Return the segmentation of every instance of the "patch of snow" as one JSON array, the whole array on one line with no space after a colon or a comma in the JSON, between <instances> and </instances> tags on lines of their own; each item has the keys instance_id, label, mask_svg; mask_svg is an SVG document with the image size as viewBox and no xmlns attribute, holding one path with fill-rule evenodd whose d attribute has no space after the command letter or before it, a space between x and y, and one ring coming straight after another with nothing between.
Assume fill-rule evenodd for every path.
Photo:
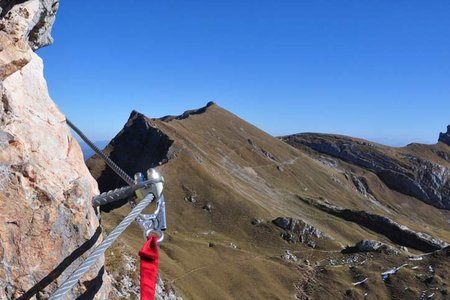
<instances>
[{"instance_id":1,"label":"patch of snow","mask_svg":"<svg viewBox=\"0 0 450 300\"><path fill-rule=\"evenodd\" d=\"M421 256L411 256L410 255L409 260L415 261L419 261L423 260L423 257Z\"/></svg>"},{"instance_id":2,"label":"patch of snow","mask_svg":"<svg viewBox=\"0 0 450 300\"><path fill-rule=\"evenodd\" d=\"M387 281L391 275L395 274L396 273L402 268L407 266L409 264L404 264L398 267L394 267L391 269L385 272L381 273L381 274L383 281Z\"/></svg>"}]
</instances>

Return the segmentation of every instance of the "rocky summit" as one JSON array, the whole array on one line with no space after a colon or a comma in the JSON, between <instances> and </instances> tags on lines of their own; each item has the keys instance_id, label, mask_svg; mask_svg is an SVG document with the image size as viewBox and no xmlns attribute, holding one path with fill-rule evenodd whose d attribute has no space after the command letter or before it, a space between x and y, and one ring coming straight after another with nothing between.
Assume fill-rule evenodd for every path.
<instances>
[{"instance_id":1,"label":"rocky summit","mask_svg":"<svg viewBox=\"0 0 450 300\"><path fill-rule=\"evenodd\" d=\"M58 6L58 0L2 1L0 3L0 89L1 93L0 114L0 299L46 299L76 267L89 252L92 246L102 240L102 233L97 217L90 201L98 191L97 184L85 166L79 145L70 133L63 115L49 96L43 73L43 61L32 51L52 43L50 32ZM109 299L110 280L104 271L102 260L82 279L80 284L66 295L72 300L77 297Z\"/></svg>"},{"instance_id":2,"label":"rocky summit","mask_svg":"<svg viewBox=\"0 0 450 300\"><path fill-rule=\"evenodd\" d=\"M447 128L447 132L444 133L440 133L439 137L439 141L446 144L446 145L450 146L450 125L448 125Z\"/></svg>"},{"instance_id":3,"label":"rocky summit","mask_svg":"<svg viewBox=\"0 0 450 300\"><path fill-rule=\"evenodd\" d=\"M450 261L444 253L450 239L448 174L450 149L446 144L426 145L412 144L404 148L391 148L363 140L333 135L303 134L280 138L271 136L214 103L209 103L205 107L162 118L150 118L134 110L122 129L103 151L130 175L155 166L164 176L168 223L166 239L161 245L160 275L164 286L174 297L188 299L406 299L432 296L446 297L450 280ZM142 244L142 232L135 226L128 229L121 241L106 257L106 269L109 273L127 264L126 256L133 256ZM123 181L108 169L100 158L95 155L86 162L102 192L126 185ZM103 223L108 230L114 227L130 210L123 202L103 209ZM131 278L131 287L139 284L132 272L121 272L113 284L117 291L123 287L122 281ZM126 255L119 259L113 259L118 253Z\"/></svg>"}]
</instances>

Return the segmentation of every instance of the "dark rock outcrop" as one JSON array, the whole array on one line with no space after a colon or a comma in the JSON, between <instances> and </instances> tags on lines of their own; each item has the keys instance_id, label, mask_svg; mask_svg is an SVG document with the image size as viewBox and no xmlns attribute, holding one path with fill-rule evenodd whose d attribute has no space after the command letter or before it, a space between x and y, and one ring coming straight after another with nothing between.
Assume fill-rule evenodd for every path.
<instances>
[{"instance_id":1,"label":"dark rock outcrop","mask_svg":"<svg viewBox=\"0 0 450 300\"><path fill-rule=\"evenodd\" d=\"M306 133L284 137L282 139L291 145L299 148L308 147L320 153L332 156L367 169L377 174L380 179L390 188L407 195L414 197L438 208L450 209L450 169L444 166L406 151L393 154L391 152L391 148L373 144L369 142L336 135Z\"/></svg>"},{"instance_id":2,"label":"dark rock outcrop","mask_svg":"<svg viewBox=\"0 0 450 300\"><path fill-rule=\"evenodd\" d=\"M358 224L385 236L395 243L402 246L408 247L425 252L430 252L441 249L449 245L448 243L424 233L414 231L405 226L394 221L387 217L370 213L363 211L356 211L335 206L321 201L309 199L300 199L312 205L327 213Z\"/></svg>"},{"instance_id":3,"label":"dark rock outcrop","mask_svg":"<svg viewBox=\"0 0 450 300\"><path fill-rule=\"evenodd\" d=\"M168 161L170 155L169 151L173 141L153 124L152 121L136 111L133 111L124 127L107 146L104 151L112 160L128 174L134 174L137 172L144 172L149 168L155 167ZM122 186L127 185L109 168L104 168L104 163L98 155L95 155L87 161L87 165L91 172L97 179L101 193ZM101 209L109 210L107 205Z\"/></svg>"},{"instance_id":4,"label":"dark rock outcrop","mask_svg":"<svg viewBox=\"0 0 450 300\"><path fill-rule=\"evenodd\" d=\"M447 128L447 132L443 133L440 133L439 137L439 141L443 143L445 143L445 144L450 146L450 125L448 125Z\"/></svg>"}]
</instances>

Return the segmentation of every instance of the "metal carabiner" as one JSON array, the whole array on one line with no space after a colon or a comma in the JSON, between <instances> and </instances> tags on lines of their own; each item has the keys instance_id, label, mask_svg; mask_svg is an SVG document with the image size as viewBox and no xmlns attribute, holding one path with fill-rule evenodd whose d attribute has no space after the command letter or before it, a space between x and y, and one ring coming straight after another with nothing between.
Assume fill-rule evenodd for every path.
<instances>
[{"instance_id":1,"label":"metal carabiner","mask_svg":"<svg viewBox=\"0 0 450 300\"><path fill-rule=\"evenodd\" d=\"M154 195L157 200L157 205L156 209L153 214L141 214L137 217L136 221L144 231L144 237L147 238L150 234L155 233L159 236L158 242L162 242L164 238L164 232L167 228L165 203L164 196L162 195L164 178L158 174L155 169L148 169L147 174L148 180L155 180L155 182L146 188L140 189L136 191L136 195L140 198L145 196L146 194L151 193ZM135 176L135 182L136 184L145 180L143 173L136 173Z\"/></svg>"},{"instance_id":2,"label":"metal carabiner","mask_svg":"<svg viewBox=\"0 0 450 300\"><path fill-rule=\"evenodd\" d=\"M164 238L164 232L166 229L166 222L165 203L164 196L161 195L160 199L158 199L157 208L153 214L143 214L139 215L137 221L139 225L140 225L144 232L144 237L147 238L150 234L155 233L159 236L158 242L161 242Z\"/></svg>"}]
</instances>

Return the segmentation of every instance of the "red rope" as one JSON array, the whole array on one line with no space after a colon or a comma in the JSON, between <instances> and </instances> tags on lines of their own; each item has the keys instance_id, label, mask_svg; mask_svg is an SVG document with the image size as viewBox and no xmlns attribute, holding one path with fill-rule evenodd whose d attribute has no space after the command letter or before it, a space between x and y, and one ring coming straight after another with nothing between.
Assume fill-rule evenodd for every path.
<instances>
[{"instance_id":1,"label":"red rope","mask_svg":"<svg viewBox=\"0 0 450 300\"><path fill-rule=\"evenodd\" d=\"M141 300L154 300L155 294L156 285L158 268L158 256L159 258L157 243L157 237L153 236L149 236L147 242L143 246L139 252L139 255L141 259L140 264L140 274Z\"/></svg>"}]
</instances>

